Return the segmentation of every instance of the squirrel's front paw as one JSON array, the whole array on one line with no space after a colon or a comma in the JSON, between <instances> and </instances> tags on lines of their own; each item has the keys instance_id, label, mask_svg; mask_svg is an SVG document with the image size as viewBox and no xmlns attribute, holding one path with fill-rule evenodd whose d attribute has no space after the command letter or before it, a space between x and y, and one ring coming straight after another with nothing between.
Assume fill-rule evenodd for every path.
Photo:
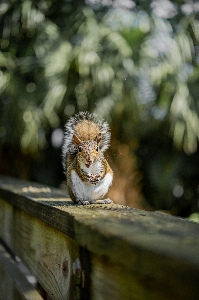
<instances>
[{"instance_id":1,"label":"squirrel's front paw","mask_svg":"<svg viewBox=\"0 0 199 300\"><path fill-rule=\"evenodd\" d=\"M89 174L87 175L89 183L95 184L99 182L101 180L101 176L98 174Z\"/></svg>"},{"instance_id":2,"label":"squirrel's front paw","mask_svg":"<svg viewBox=\"0 0 199 300\"><path fill-rule=\"evenodd\" d=\"M77 204L82 205L90 205L90 202L86 200L77 200Z\"/></svg>"}]
</instances>

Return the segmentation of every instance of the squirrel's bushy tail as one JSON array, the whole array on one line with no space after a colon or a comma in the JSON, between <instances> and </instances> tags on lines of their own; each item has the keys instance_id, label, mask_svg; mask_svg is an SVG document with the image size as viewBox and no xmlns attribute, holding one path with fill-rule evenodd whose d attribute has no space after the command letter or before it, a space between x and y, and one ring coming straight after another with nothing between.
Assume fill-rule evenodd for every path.
<instances>
[{"instance_id":1,"label":"squirrel's bushy tail","mask_svg":"<svg viewBox=\"0 0 199 300\"><path fill-rule=\"evenodd\" d=\"M74 154L77 152L76 147L73 143L73 135L75 134L80 138L83 140L91 140L95 138L98 133L101 133L102 137L100 149L102 153L103 152L107 149L108 149L110 141L110 130L109 125L106 121L100 120L98 119L96 114L85 111L86 112L81 112L75 115L69 119L65 125L65 130L64 141L62 149L62 160L64 169L65 171L66 166L65 161L66 163L66 158L69 153Z\"/></svg>"}]
</instances>

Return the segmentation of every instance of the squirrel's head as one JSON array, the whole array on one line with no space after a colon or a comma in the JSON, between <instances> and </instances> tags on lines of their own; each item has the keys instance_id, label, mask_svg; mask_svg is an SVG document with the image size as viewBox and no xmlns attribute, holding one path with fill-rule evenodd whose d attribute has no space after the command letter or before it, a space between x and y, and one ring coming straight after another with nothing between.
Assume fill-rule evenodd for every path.
<instances>
[{"instance_id":1,"label":"squirrel's head","mask_svg":"<svg viewBox=\"0 0 199 300\"><path fill-rule=\"evenodd\" d=\"M100 148L101 140L101 133L99 133L95 138L94 140L82 141L77 135L73 135L73 139L74 143L77 147L77 153L78 159L80 162L82 164L86 166L86 168L89 168L96 159L97 161L101 154Z\"/></svg>"}]
</instances>

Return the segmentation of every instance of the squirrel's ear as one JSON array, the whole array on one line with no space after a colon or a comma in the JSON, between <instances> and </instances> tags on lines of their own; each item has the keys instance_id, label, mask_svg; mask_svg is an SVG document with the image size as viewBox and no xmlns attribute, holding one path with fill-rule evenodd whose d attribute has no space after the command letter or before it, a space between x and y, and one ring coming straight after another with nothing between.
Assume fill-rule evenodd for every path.
<instances>
[{"instance_id":1,"label":"squirrel's ear","mask_svg":"<svg viewBox=\"0 0 199 300\"><path fill-rule=\"evenodd\" d=\"M73 135L73 140L76 145L79 145L82 141L77 137L79 136Z\"/></svg>"},{"instance_id":2,"label":"squirrel's ear","mask_svg":"<svg viewBox=\"0 0 199 300\"><path fill-rule=\"evenodd\" d=\"M100 132L95 138L94 140L96 141L99 146L100 144L102 139L102 135Z\"/></svg>"}]
</instances>

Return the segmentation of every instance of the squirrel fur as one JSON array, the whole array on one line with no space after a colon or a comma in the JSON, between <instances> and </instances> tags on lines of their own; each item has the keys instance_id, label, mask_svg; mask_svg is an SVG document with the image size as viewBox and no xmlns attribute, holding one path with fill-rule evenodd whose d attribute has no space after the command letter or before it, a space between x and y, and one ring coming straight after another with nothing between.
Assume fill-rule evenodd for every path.
<instances>
[{"instance_id":1,"label":"squirrel fur","mask_svg":"<svg viewBox=\"0 0 199 300\"><path fill-rule=\"evenodd\" d=\"M113 179L113 172L103 154L105 150L109 147L110 139L110 134L108 122L98 120L96 115L88 112L80 112L80 113L70 118L65 126L65 133L62 151L62 159L64 171L66 175L66 179L69 195L74 202L85 205L93 203L104 203L108 204L113 202L109 199L102 199L108 191Z\"/></svg>"}]
</instances>

